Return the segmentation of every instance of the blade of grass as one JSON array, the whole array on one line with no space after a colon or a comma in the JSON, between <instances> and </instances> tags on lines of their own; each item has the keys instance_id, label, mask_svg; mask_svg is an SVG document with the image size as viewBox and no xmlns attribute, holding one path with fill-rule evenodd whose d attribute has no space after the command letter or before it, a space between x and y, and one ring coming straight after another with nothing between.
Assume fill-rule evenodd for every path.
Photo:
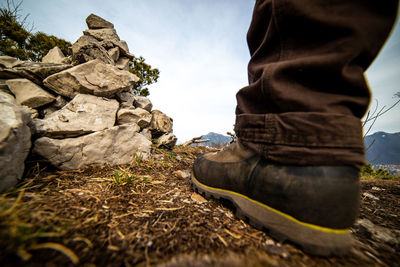
<instances>
[{"instance_id":1,"label":"blade of grass","mask_svg":"<svg viewBox=\"0 0 400 267\"><path fill-rule=\"evenodd\" d=\"M36 244L29 247L28 250L47 249L53 249L58 251L62 253L70 259L72 263L76 264L79 263L79 259L75 253L70 249L66 247L63 245L56 243L49 242L47 243Z\"/></svg>"}]
</instances>

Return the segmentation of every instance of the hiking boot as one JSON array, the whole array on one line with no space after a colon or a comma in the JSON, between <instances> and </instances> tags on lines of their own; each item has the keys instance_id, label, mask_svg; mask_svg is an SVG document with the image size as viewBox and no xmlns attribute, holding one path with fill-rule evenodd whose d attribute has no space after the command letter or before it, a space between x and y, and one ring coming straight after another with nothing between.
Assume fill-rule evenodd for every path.
<instances>
[{"instance_id":1,"label":"hiking boot","mask_svg":"<svg viewBox=\"0 0 400 267\"><path fill-rule=\"evenodd\" d=\"M246 148L237 141L221 151L202 154L195 161L191 178L195 189L207 197L212 196L218 199L222 198L230 201L236 206L236 215L241 218L248 218L251 225L257 228L265 228L269 230L270 235L281 241L289 240L301 246L305 252L316 255L324 256L345 254L352 247L352 241L349 228L354 222L358 214L359 206L359 173L356 168L349 166L288 166L271 164L263 157Z\"/></svg>"}]
</instances>

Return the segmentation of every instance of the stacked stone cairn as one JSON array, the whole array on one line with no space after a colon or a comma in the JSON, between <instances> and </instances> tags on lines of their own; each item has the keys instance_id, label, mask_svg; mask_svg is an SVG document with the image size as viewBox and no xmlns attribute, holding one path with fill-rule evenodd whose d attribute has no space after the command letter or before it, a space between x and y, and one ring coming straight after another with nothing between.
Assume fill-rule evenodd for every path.
<instances>
[{"instance_id":1,"label":"stacked stone cairn","mask_svg":"<svg viewBox=\"0 0 400 267\"><path fill-rule=\"evenodd\" d=\"M152 110L152 104L148 98L136 95L132 92L133 84L140 79L128 71L129 63L133 56L129 52L127 43L119 38L113 24L91 13L86 20L89 29L84 31L82 36L72 45L72 57L65 57L58 47L53 48L43 59L41 63L18 60L7 56L0 56L0 193L15 185L22 177L24 170L24 162L32 149L32 155L39 155L55 166L63 170L79 169L94 164L106 164L110 165L129 164L136 156L145 159L150 156L152 143L158 147L173 148L177 139L172 132L173 120L159 110Z\"/></svg>"}]
</instances>

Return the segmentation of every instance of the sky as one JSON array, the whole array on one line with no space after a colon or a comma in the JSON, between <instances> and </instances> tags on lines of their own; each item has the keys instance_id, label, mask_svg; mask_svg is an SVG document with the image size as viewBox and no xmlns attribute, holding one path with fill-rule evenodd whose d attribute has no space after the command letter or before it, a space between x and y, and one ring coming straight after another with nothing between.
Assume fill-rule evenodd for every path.
<instances>
[{"instance_id":1,"label":"sky","mask_svg":"<svg viewBox=\"0 0 400 267\"><path fill-rule=\"evenodd\" d=\"M62 38L73 43L79 38L87 27L85 19L91 12L113 23L121 39L127 41L131 53L137 56L143 56L148 64L160 70L160 77L157 83L149 87L153 108L158 109L174 119L174 133L178 138L178 144L195 137L212 132L224 134L228 131L233 132L236 102L235 95L238 90L247 85L247 65L250 58L246 42L246 34L250 23L255 0L80 0L23 0L21 7L21 14L29 14L28 22L33 23L34 28L33 32L40 31ZM392 96L400 90L400 24L398 19L391 36L375 61L366 73L373 96L378 102L380 107L389 106L397 100ZM400 132L400 105L399 105L377 120L370 133L378 131ZM2 7L6 0L0 0Z\"/></svg>"}]
</instances>

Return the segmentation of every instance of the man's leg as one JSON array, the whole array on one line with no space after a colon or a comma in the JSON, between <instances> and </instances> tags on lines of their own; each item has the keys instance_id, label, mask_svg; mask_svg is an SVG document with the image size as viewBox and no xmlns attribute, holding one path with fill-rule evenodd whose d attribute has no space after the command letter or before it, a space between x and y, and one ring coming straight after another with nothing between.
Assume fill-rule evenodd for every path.
<instances>
[{"instance_id":1,"label":"man's leg","mask_svg":"<svg viewBox=\"0 0 400 267\"><path fill-rule=\"evenodd\" d=\"M384 43L392 27L397 9L397 1L355 0L348 1L338 0L317 0L301 1L291 0L271 1L256 1L253 19L248 34L248 42L251 54L248 70L250 85L238 91L235 130L240 140L247 146L252 148L272 161L282 164L311 165L352 165L360 168L364 162L364 148L360 120L367 109L370 99L370 93L364 78L364 72L374 59Z\"/></svg>"},{"instance_id":2,"label":"man's leg","mask_svg":"<svg viewBox=\"0 0 400 267\"><path fill-rule=\"evenodd\" d=\"M375 1L312 0L308 1L286 0L281 1L257 0L248 36L251 59L249 66L249 85L238 92L235 130L240 140L221 152L204 154L197 159L193 168L192 182L197 189L207 195L229 199L235 204L239 216L247 217L253 225L269 229L273 235L281 239L288 239L300 245L308 252L320 255L343 254L352 246L348 228L353 224L358 212L359 200L358 168L364 163L364 153L360 120L367 108L369 101L369 91L362 74L375 57L390 32L397 9L397 1Z\"/></svg>"}]
</instances>

